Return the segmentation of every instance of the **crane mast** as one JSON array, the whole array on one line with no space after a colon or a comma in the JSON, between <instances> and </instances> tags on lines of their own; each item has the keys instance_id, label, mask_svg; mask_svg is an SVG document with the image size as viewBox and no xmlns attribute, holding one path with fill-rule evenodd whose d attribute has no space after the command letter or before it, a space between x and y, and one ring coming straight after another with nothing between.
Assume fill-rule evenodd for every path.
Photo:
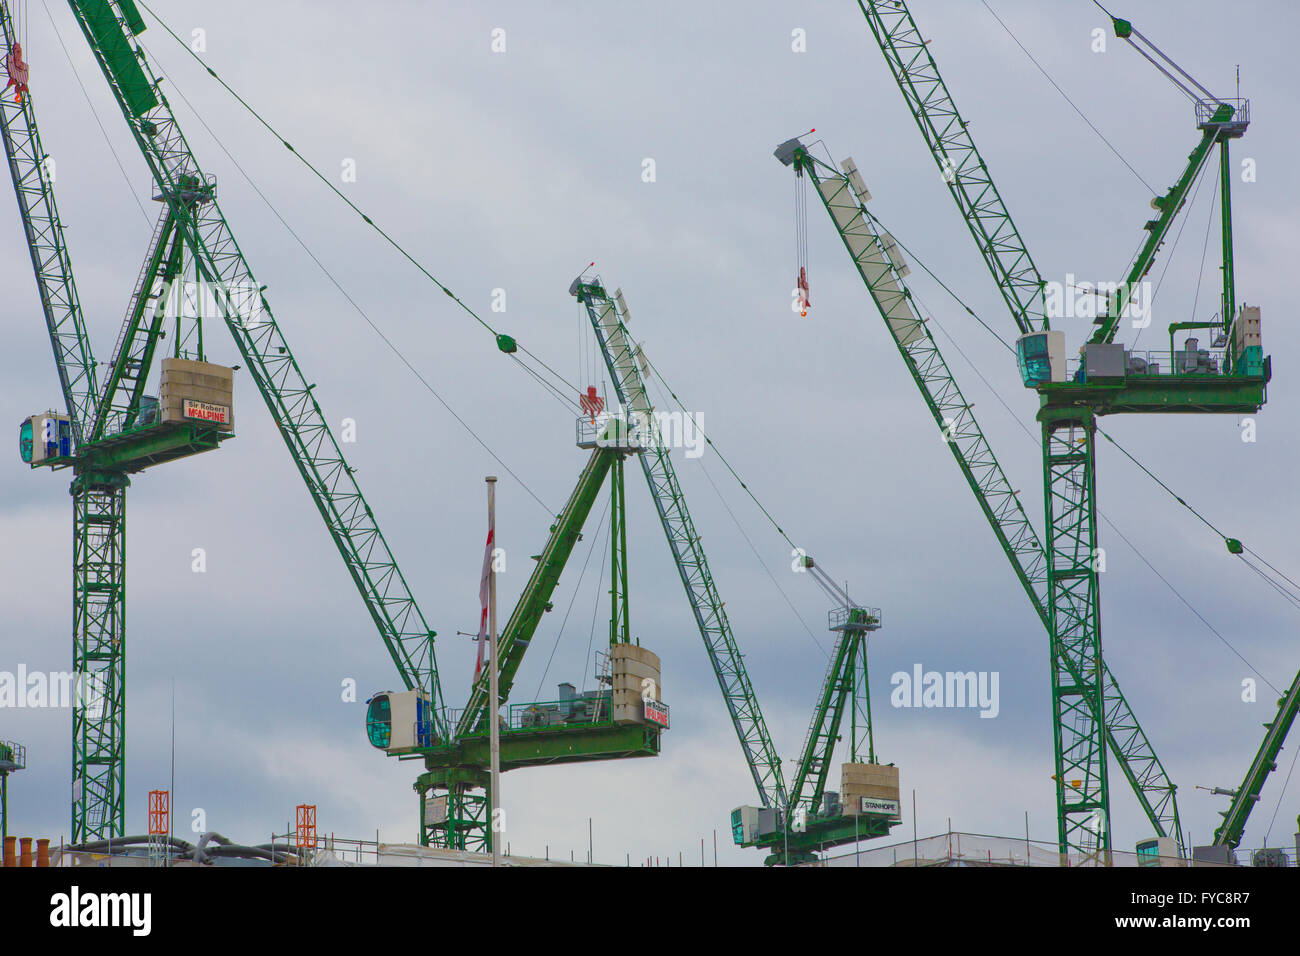
<instances>
[{"instance_id":1,"label":"crane mast","mask_svg":"<svg viewBox=\"0 0 1300 956\"><path fill-rule=\"evenodd\" d=\"M1045 552L1048 624L1052 663L1053 728L1059 847L1064 856L1075 850L1087 859L1105 861L1110 847L1108 770L1105 755L1096 523L1086 518L1095 514L1094 419L1088 414L1042 421L1047 541ZM889 0L859 0L860 8L1021 335L1047 335L1050 328L1043 295L1044 284L978 150L906 3Z\"/></svg>"}]
</instances>

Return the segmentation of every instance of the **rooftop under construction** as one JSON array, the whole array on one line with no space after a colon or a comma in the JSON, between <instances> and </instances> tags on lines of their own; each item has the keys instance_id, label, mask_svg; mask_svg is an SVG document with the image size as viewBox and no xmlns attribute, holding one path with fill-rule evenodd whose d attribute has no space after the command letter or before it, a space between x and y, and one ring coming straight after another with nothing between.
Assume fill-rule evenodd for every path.
<instances>
[{"instance_id":1,"label":"rooftop under construction","mask_svg":"<svg viewBox=\"0 0 1300 956\"><path fill-rule=\"evenodd\" d=\"M1300 656L1269 643L1300 601L1289 567L1287 460L1254 454L1255 435L1287 417L1286 366L1265 349L1264 312L1287 323L1261 250L1278 224L1255 199L1251 101L1210 81L1233 63L1171 56L1173 23L1136 22L1081 2L1096 60L1176 142L1156 137L1140 164L1168 163L1155 190L1067 92L1021 37L1037 28L983 2L973 12L1020 58L997 66L1037 80L1094 152L1086 184L1017 168L986 98L1012 95L994 70L967 114L968 59L950 88L939 68L964 28L918 0L847 1L856 35L835 40L884 60L839 67L869 100L873 126L833 130L861 159L831 153L821 116L850 122L843 90L794 97L808 133L768 128L742 165L764 191L743 198L764 226L739 258L790 246L766 191L794 187L794 256L783 251L776 319L749 319L728 266L685 267L719 298L702 301L653 288L683 266L640 262L698 248L654 212L573 180L563 238L529 243L549 277L514 285L520 245L485 237L496 221L524 224L502 154L461 143L396 194L371 191L405 147L373 141L372 121L415 143L423 116L396 127L339 97L309 124L266 82L240 72L225 38L139 0L0 1L5 88L0 123L16 204L4 212L6 348L26 377L4 396L19 437L5 543L19 600L0 662L0 830L4 867L719 865L843 867L1292 867L1300 864L1300 802L1285 749L1300 703ZM1150 192L1149 208L1091 217L1086 229L1049 231L1042 220L1135 187L1117 160ZM640 161L640 185L683 201L668 147ZM491 30L490 57L532 56L522 27ZM585 269L554 273L551 247L581 254ZM56 514L64 480L72 503L71 544ZM1205 228L1169 272L1192 215ZM633 278L596 268L602 242ZM700 196L737 188L704 170ZM41 313L55 374L36 351ZM731 207L736 243L755 227ZM1096 261L1110 279L1076 283ZM129 603L127 493L133 505Z\"/></svg>"}]
</instances>

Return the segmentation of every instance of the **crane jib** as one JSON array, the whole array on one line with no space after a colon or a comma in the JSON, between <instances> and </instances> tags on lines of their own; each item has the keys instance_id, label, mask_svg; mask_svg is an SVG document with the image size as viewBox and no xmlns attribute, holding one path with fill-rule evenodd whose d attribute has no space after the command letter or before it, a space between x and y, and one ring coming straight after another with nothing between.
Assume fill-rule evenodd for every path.
<instances>
[{"instance_id":1,"label":"crane jib","mask_svg":"<svg viewBox=\"0 0 1300 956\"><path fill-rule=\"evenodd\" d=\"M121 23L107 0L75 0L114 80L121 90L132 115L139 118L158 105L158 99L123 31ZM128 27L135 36L146 28L132 0L118 0Z\"/></svg>"}]
</instances>

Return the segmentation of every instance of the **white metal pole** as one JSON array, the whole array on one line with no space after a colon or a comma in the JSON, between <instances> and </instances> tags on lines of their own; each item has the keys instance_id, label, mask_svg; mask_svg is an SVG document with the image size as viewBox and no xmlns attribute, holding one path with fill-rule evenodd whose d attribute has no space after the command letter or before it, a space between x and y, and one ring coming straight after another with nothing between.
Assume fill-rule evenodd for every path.
<instances>
[{"instance_id":1,"label":"white metal pole","mask_svg":"<svg viewBox=\"0 0 1300 956\"><path fill-rule=\"evenodd\" d=\"M497 831L497 808L501 805L500 790L500 750L498 717L499 701L499 680L497 632L496 583L495 561L493 556L490 562L489 577L489 669L490 699L489 703L490 731L490 792L488 825L492 852L492 867L500 866L500 835ZM496 548L495 529L495 476L489 476L485 478L488 489L488 506L490 527L493 531L493 547Z\"/></svg>"}]
</instances>

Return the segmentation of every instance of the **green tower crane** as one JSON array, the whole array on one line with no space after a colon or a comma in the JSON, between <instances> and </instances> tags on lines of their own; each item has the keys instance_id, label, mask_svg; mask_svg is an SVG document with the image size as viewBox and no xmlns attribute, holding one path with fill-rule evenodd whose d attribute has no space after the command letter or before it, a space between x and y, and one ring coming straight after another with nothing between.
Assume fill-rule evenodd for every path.
<instances>
[{"instance_id":1,"label":"green tower crane","mask_svg":"<svg viewBox=\"0 0 1300 956\"><path fill-rule=\"evenodd\" d=\"M840 171L813 155L794 139L777 148L777 158L811 180L946 443L1046 631L1051 635L1045 551L1017 493L1010 483L924 319L919 317L904 277L910 272L895 241L882 229L866 207L871 197L858 169L850 158ZM1183 846L1174 787L1107 665L1102 661L1102 693L1106 742L1156 831ZM1075 681L1078 662L1054 655Z\"/></svg>"},{"instance_id":2,"label":"green tower crane","mask_svg":"<svg viewBox=\"0 0 1300 956\"><path fill-rule=\"evenodd\" d=\"M1249 121L1248 103L1213 98L1197 99L1197 121L1203 136L1175 187L1152 203L1160 215L1146 223L1148 238L1124 281L1111 290L1073 381L1069 381L1063 333L1049 329L1043 284L907 5L899 0L859 0L859 5L1021 334L1016 348L1023 381L1039 392L1044 470L1048 622L1053 651L1053 704L1059 845L1062 850L1105 863L1110 846L1109 788L1105 755L1106 673L1101 653L1095 473L1095 416L1113 413L1252 413L1262 406L1271 369L1258 343L1258 310L1234 313L1229 192L1224 188L1222 214L1224 288L1223 313L1211 325L1221 332L1214 348L1228 347L1221 357L1199 349L1196 338L1174 351L1172 337L1187 324L1170 327L1171 349L1163 363L1134 354L1111 341L1138 282L1145 276L1213 146L1219 145L1224 178L1228 176L1228 141L1243 134ZM1116 34L1136 44L1142 37L1123 21L1115 20ZM1182 77L1186 73L1156 51Z\"/></svg>"},{"instance_id":3,"label":"green tower crane","mask_svg":"<svg viewBox=\"0 0 1300 956\"><path fill-rule=\"evenodd\" d=\"M202 172L182 133L137 36L146 28L133 0L70 0L70 5L166 203L120 337L111 382L116 391L98 411L97 423L119 422L131 435L147 360L163 329L150 282L192 272L213 293L215 313L224 320L387 646L406 691L376 695L366 716L373 743L411 759L423 759L426 770L414 785L421 798L421 840L431 845L491 849L491 830L485 815L492 796L485 791L487 716L482 707L487 671L473 688L467 708L457 716L446 708L433 650L434 634L419 610L299 366L218 205L214 181ZM609 691L593 725L556 738L519 710L514 729L528 733L503 735L502 769L574 760L657 754L668 711L656 695L644 698L619 685ZM500 664L505 698L522 655L605 474L613 474L618 526L615 551L625 601L626 569L621 485L623 456L633 452L619 433L589 436L594 454L504 635ZM611 634L609 679L615 682L638 670L658 671L657 658L627 640L625 603L617 642ZM393 707L411 707L416 739L392 741ZM507 353L516 347L507 336L498 336L498 347ZM190 339L202 350L201 324ZM576 715L577 706L569 702L565 713Z\"/></svg>"},{"instance_id":4,"label":"green tower crane","mask_svg":"<svg viewBox=\"0 0 1300 956\"><path fill-rule=\"evenodd\" d=\"M835 605L828 615L828 628L836 637L792 779L788 811L775 820L774 830L759 808L742 807L732 811L733 840L739 845L764 847L770 851L765 865L795 865L816 860L818 851L887 835L901 820L897 770L892 763L883 767L877 763L872 725L867 655L869 635L881 628L881 610L857 604L809 555L801 556L799 565L825 592ZM826 790L836 748L843 738L843 722L848 713L847 762L842 766L841 791Z\"/></svg>"},{"instance_id":5,"label":"green tower crane","mask_svg":"<svg viewBox=\"0 0 1300 956\"><path fill-rule=\"evenodd\" d=\"M224 409L225 424L213 423L212 410L195 401L192 418L173 420L143 393L160 340L172 334L171 359L196 361L206 373L219 369L205 362L202 316L177 314L173 328L165 328L170 285L181 275L193 276L210 297L211 312L224 322L253 378L405 684L423 691L433 703L431 722L442 738L448 730L433 648L435 633L428 627L301 370L217 203L215 181L199 169L137 37L146 27L133 0L70 0L70 7L148 166L163 207L129 305L104 388L97 386L93 353L76 294L46 155L40 143L31 97L0 107L0 124L67 410L31 418L20 435L23 454L34 466L74 470L74 669L91 688L73 710L73 843L124 834L125 700L125 493L131 475L154 465L214 449L230 435L230 407ZM6 47L14 41L10 4L0 0Z\"/></svg>"},{"instance_id":6,"label":"green tower crane","mask_svg":"<svg viewBox=\"0 0 1300 956\"><path fill-rule=\"evenodd\" d=\"M371 744L402 760L420 760L425 768L414 786L420 795L422 845L474 851L490 851L498 830L491 825L493 800L489 770L489 666L498 666L499 701L506 706L519 668L539 626L600 491L608 482L611 498L610 550L611 606L608 648L598 655L600 688L582 695L567 694L556 700L509 703L499 720L500 772L532 767L659 755L670 712L663 702L659 659L632 638L629 610L623 465L626 457L644 451L640 439L620 417L578 420L578 447L591 450L588 460L562 512L557 516L531 574L498 639L499 664L491 662L476 677L464 709L449 712L454 732L441 738L424 721L426 696L420 691L378 693L368 701L367 729Z\"/></svg>"}]
</instances>

